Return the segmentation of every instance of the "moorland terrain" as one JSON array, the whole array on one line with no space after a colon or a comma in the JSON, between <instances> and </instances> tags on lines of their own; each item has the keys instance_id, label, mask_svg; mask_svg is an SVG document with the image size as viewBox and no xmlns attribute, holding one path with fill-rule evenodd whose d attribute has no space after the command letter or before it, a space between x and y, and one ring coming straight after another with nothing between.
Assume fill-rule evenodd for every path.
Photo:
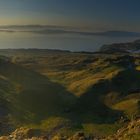
<instances>
[{"instance_id":1,"label":"moorland terrain","mask_svg":"<svg viewBox=\"0 0 140 140\"><path fill-rule=\"evenodd\" d=\"M13 138L18 139L24 139L34 137L38 139L64 139L70 138L71 139L86 139L87 137L90 139L108 139L112 140L116 138L128 139L139 139L140 135L138 127L132 127L132 123L139 127L140 109L140 56L139 52L140 41L136 41L132 43L115 44L103 46L99 52L92 53L84 52L74 52L55 50L31 49L4 49L0 50L0 131L0 135L6 135L0 138L7 139ZM125 135L123 130L127 132Z\"/></svg>"}]
</instances>

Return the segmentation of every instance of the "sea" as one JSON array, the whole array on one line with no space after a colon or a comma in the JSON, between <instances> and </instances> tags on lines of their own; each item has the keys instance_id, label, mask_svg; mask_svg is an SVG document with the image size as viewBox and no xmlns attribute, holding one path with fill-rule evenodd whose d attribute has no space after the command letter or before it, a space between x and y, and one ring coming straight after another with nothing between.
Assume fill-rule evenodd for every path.
<instances>
[{"instance_id":1,"label":"sea","mask_svg":"<svg viewBox=\"0 0 140 140\"><path fill-rule=\"evenodd\" d=\"M93 36L87 35L89 36L70 34L44 34L25 32L0 32L0 49L19 49L24 48L28 49L29 48L48 49L52 49L67 50L75 52L83 51L92 52L99 51L100 47L105 44L119 43L126 42L130 42L135 40L140 39L140 37L128 37L122 36L124 37L114 36L115 37L107 36Z\"/></svg>"}]
</instances>

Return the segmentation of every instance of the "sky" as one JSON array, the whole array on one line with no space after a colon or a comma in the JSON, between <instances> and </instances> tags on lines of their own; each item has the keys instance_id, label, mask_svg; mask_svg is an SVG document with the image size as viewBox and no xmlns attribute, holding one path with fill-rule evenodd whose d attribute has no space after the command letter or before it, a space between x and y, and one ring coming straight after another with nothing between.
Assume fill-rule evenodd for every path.
<instances>
[{"instance_id":1,"label":"sky","mask_svg":"<svg viewBox=\"0 0 140 140\"><path fill-rule=\"evenodd\" d=\"M140 10L139 5L140 7L140 1L138 0L0 0L0 25L23 25L34 24L49 25L66 26L70 26L79 28L82 30L102 31L115 30L136 31L140 31Z\"/></svg>"}]
</instances>

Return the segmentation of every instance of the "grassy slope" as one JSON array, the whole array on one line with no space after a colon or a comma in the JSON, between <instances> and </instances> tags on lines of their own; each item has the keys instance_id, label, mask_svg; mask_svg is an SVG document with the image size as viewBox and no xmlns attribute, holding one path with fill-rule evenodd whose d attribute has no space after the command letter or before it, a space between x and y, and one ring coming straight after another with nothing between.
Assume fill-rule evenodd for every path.
<instances>
[{"instance_id":1,"label":"grassy slope","mask_svg":"<svg viewBox=\"0 0 140 140\"><path fill-rule=\"evenodd\" d=\"M1 92L0 90L2 100L5 102L7 101L6 108L8 108L8 114L10 115L10 119L12 119L17 125L17 123L21 125L21 124L38 123L43 120L51 116L59 116L61 112L63 114L65 108L69 108L74 101L75 100L74 96L65 90L65 88L58 84L54 83L50 81L45 77L37 73L30 70L28 70L19 66L8 62L4 63L0 62L0 74L2 78L1 78L0 82Z\"/></svg>"},{"instance_id":2,"label":"grassy slope","mask_svg":"<svg viewBox=\"0 0 140 140\"><path fill-rule=\"evenodd\" d=\"M117 58L113 55L108 57L101 56L79 55L78 57L73 54L70 60L70 56L55 56L52 62L49 56L45 58L46 62L42 61L38 64L28 65L29 68L33 68L32 67L41 73L48 76L52 80L64 85L70 92L79 97L77 108L79 105L78 112L80 108L83 115L85 110L89 110L90 113L86 112L86 116L82 115L80 118L84 117L84 121L82 124L84 130L88 132L92 132L99 133L105 135L114 131L122 124L109 124L105 122L101 125L96 122L104 121L102 115L107 122L112 121L113 116L117 114L121 114L118 112L121 111L130 118L133 113L139 114L138 108L132 103L124 109L120 107L114 107L122 101L118 101L123 97L127 96L130 90L140 87L140 73L134 69L129 69L126 64L116 62ZM98 100L102 100L109 108L106 107ZM119 111L114 111L109 109L110 108ZM104 114L103 110L109 114ZM130 62L131 64L131 59ZM131 111L130 109L131 106Z\"/></svg>"},{"instance_id":3,"label":"grassy slope","mask_svg":"<svg viewBox=\"0 0 140 140\"><path fill-rule=\"evenodd\" d=\"M15 64L7 64L0 68L0 73L5 77L13 84L16 92L16 105L13 109L13 114L16 118L20 118L20 122L25 123L25 119L28 122L37 122L41 120L40 124L35 124L32 126L37 127L50 129L57 128L62 128L68 125L67 129L61 129L62 132L66 131L70 133L69 125L73 124L71 131L76 131L72 129L82 129L89 133L93 132L98 135L107 135L116 131L121 124L113 123L119 116L123 111L129 115L128 108L131 107L133 111L133 106L136 110L138 109L134 103L135 98L134 98L126 103L130 103L130 106L126 106L126 108L120 108L121 104L125 104L126 99L120 100L128 95L131 90L135 89L140 86L140 76L139 72L134 69L129 69L127 64L124 61L123 63L119 60L121 56L117 56L111 55L109 57L105 55L95 55L73 54L48 54L43 56L31 54L22 56L22 52L18 57L19 58L13 57L12 58ZM27 68L30 68L31 70L26 69L19 66L19 64ZM66 97L69 101L64 101ZM38 71L34 73L32 70ZM46 120L47 117L50 116L50 118ZM125 57L123 60L127 61ZM72 105L69 103L74 103ZM19 106L17 109L17 105Z\"/></svg>"}]
</instances>

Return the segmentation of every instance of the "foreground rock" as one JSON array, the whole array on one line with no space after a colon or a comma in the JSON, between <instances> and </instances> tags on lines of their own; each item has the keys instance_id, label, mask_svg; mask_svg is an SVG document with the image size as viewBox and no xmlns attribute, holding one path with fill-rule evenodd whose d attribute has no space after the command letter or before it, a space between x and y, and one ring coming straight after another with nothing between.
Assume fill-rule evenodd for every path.
<instances>
[{"instance_id":1,"label":"foreground rock","mask_svg":"<svg viewBox=\"0 0 140 140\"><path fill-rule=\"evenodd\" d=\"M140 140L140 119L132 121L129 123L129 124L118 130L116 134L113 135L106 138L105 140Z\"/></svg>"},{"instance_id":2,"label":"foreground rock","mask_svg":"<svg viewBox=\"0 0 140 140\"><path fill-rule=\"evenodd\" d=\"M96 136L96 138L93 136L84 136L86 135L82 132L78 132L74 134L74 135L70 137L64 136L58 134L54 136L50 137L48 133L47 135L47 131L46 133L41 131L42 130L34 129L24 128L21 128L17 129L12 133L8 136L2 136L1 135L0 140L103 140L103 138L97 138Z\"/></svg>"},{"instance_id":3,"label":"foreground rock","mask_svg":"<svg viewBox=\"0 0 140 140\"><path fill-rule=\"evenodd\" d=\"M31 140L29 139L34 140L45 140L46 139L44 135L44 137L40 135L43 135L41 131L37 129L22 128L18 128L20 129L17 129L8 136L4 136L0 137L0 140Z\"/></svg>"}]
</instances>

